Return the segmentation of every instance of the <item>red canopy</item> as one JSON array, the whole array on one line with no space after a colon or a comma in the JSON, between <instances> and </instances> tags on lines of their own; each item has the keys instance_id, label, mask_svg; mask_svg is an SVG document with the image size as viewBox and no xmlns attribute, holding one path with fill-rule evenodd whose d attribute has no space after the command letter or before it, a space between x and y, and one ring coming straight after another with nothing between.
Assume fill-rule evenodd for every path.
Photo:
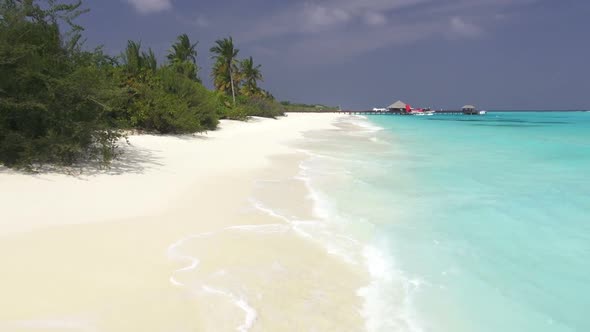
<instances>
[{"instance_id":1,"label":"red canopy","mask_svg":"<svg viewBox=\"0 0 590 332\"><path fill-rule=\"evenodd\" d=\"M410 112L411 110L411 106L408 104L407 103L405 107L406 111L406 112Z\"/></svg>"}]
</instances>

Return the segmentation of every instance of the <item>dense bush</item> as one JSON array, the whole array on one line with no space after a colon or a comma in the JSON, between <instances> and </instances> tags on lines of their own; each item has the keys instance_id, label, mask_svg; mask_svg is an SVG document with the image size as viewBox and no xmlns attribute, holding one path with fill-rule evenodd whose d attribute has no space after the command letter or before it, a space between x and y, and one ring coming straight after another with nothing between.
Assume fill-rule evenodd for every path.
<instances>
[{"instance_id":1,"label":"dense bush","mask_svg":"<svg viewBox=\"0 0 590 332\"><path fill-rule=\"evenodd\" d=\"M260 88L257 83L262 80L261 66L254 63L252 57L242 60L237 59L239 50L234 47L231 37L216 41L215 46L210 50L216 59L212 75L216 90L211 92L201 84L197 62L197 43L192 43L186 34L181 34L171 46L165 65L158 65L157 57L151 49L142 50L141 43L129 41L123 55L111 57L99 50L83 51L80 42L82 28L72 22L86 10L81 9L81 0L68 4L61 4L57 1L19 0L0 0L0 164L12 167L24 167L46 163L65 165L84 160L97 160L107 164L113 156L123 129L134 129L169 134L185 134L216 129L220 118L244 120L249 116L274 117L282 115L285 106L277 103L269 92Z\"/></svg>"},{"instance_id":2,"label":"dense bush","mask_svg":"<svg viewBox=\"0 0 590 332\"><path fill-rule=\"evenodd\" d=\"M238 111L242 113L246 116L258 116L262 117L275 118L284 115L283 109L279 103L271 99L259 96L248 97L244 96L240 96L238 105L236 107Z\"/></svg>"},{"instance_id":3,"label":"dense bush","mask_svg":"<svg viewBox=\"0 0 590 332\"><path fill-rule=\"evenodd\" d=\"M126 88L128 98L123 106L123 116L121 120L121 126L131 128L164 133L191 133L215 129L218 123L218 116L216 112L217 102L216 95L200 84L183 75L178 74L177 69L173 66L165 66L154 72L146 70L135 76L123 77L121 84Z\"/></svg>"},{"instance_id":4,"label":"dense bush","mask_svg":"<svg viewBox=\"0 0 590 332\"><path fill-rule=\"evenodd\" d=\"M82 51L79 44L81 27L71 23L82 11L79 3L68 5L52 3L41 6L35 1L0 0L0 163L10 167L24 167L41 163L68 164L91 159L107 163L113 156L121 128L130 128L167 133L189 133L215 129L221 113L225 112L216 93L206 89L198 80L193 45L186 51L182 47L189 39L185 36L175 45L178 52L170 64L159 68L153 51L142 52L140 43L129 42L121 63L97 50L92 52ZM68 29L69 40L60 32L60 25Z\"/></svg>"},{"instance_id":5,"label":"dense bush","mask_svg":"<svg viewBox=\"0 0 590 332\"><path fill-rule=\"evenodd\" d=\"M219 100L216 94L208 90L201 84L192 80L186 76L178 75L178 69L174 66L168 66L161 69L158 73L163 87L166 92L175 96L179 99L186 110L182 112L182 116L188 121L187 117L194 117L197 121L200 127L192 131L213 130L217 128L219 116L218 115Z\"/></svg>"},{"instance_id":6,"label":"dense bush","mask_svg":"<svg viewBox=\"0 0 590 332\"><path fill-rule=\"evenodd\" d=\"M123 56L123 65L116 70L118 83L127 93L127 98L121 106L123 111L119 122L122 127L165 133L181 134L215 129L218 123L219 114L217 108L218 100L215 93L208 90L201 84L196 75L198 67L193 62L181 60L182 56L189 59L191 50L184 50L181 45L174 45L173 50L182 54L170 54L172 59L170 63L158 68L151 49L147 52L142 52L140 43L129 41ZM187 36L183 35L180 39L188 43L188 48L192 46Z\"/></svg>"},{"instance_id":7,"label":"dense bush","mask_svg":"<svg viewBox=\"0 0 590 332\"><path fill-rule=\"evenodd\" d=\"M108 100L120 91L111 85L102 71L98 59L103 56L99 53L85 53L78 50L76 28L72 40L63 40L57 22L57 15L65 16L67 21L72 17L70 13L76 11L77 6L62 6L51 11L44 11L35 4L3 0L0 4L0 162L8 166L25 166L36 163L70 164L82 158L98 159L107 162L111 157L118 134L113 130L110 113L114 111L108 104Z\"/></svg>"},{"instance_id":8,"label":"dense bush","mask_svg":"<svg viewBox=\"0 0 590 332\"><path fill-rule=\"evenodd\" d=\"M326 111L326 112L338 110L338 107L329 106L318 104L293 103L289 101L281 101L280 103L283 107L286 112L311 112Z\"/></svg>"}]
</instances>

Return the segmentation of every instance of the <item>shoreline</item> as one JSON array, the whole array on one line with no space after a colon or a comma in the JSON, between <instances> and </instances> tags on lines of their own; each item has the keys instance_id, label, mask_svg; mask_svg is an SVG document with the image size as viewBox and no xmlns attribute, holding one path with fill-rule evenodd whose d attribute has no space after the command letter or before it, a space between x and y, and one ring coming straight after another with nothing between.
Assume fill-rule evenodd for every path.
<instances>
[{"instance_id":1,"label":"shoreline","mask_svg":"<svg viewBox=\"0 0 590 332\"><path fill-rule=\"evenodd\" d=\"M362 299L356 292L368 283L366 271L343 261L328 252L321 244L307 238L301 228L313 225L313 212L306 183L297 177L303 156L294 147L307 131L332 129L339 114L290 114L287 118L276 120L256 120L251 123L224 122L220 131L196 137L131 136L132 148L141 151L146 160L139 164L140 172L73 177L57 174L30 176L0 172L0 201L9 202L5 220L0 226L0 258L9 272L0 288L5 296L0 305L12 309L0 314L0 327L20 331L35 326L42 328L74 326L86 329L117 331L195 328L206 331L295 330L307 329L357 331L365 328L361 313ZM273 212L282 206L295 214L301 222L291 223ZM39 202L36 210L23 211L21 207L31 201ZM266 211L255 195L273 203ZM113 311L113 298L121 312ZM37 280L40 274L47 276L44 280ZM33 299L22 294L36 294Z\"/></svg>"}]
</instances>

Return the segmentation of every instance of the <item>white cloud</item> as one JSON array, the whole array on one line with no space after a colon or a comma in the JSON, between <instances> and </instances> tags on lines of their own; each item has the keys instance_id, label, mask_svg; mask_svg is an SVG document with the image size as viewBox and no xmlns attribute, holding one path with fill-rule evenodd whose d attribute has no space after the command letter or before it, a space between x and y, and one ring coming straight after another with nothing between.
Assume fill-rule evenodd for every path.
<instances>
[{"instance_id":1,"label":"white cloud","mask_svg":"<svg viewBox=\"0 0 590 332\"><path fill-rule=\"evenodd\" d=\"M450 19L451 32L454 34L461 37L474 38L480 36L482 33L482 29L474 24L465 21L459 17L454 17Z\"/></svg>"},{"instance_id":2,"label":"white cloud","mask_svg":"<svg viewBox=\"0 0 590 332\"><path fill-rule=\"evenodd\" d=\"M211 21L208 17L201 15L194 16L196 15L189 16L178 13L176 13L175 16L177 21L185 25L192 27L203 28L201 29L209 28L213 25Z\"/></svg>"},{"instance_id":3,"label":"white cloud","mask_svg":"<svg viewBox=\"0 0 590 332\"><path fill-rule=\"evenodd\" d=\"M418 23L400 24L388 24L381 29L371 30L373 29L353 31L347 34L342 34L335 31L327 35L323 35L312 38L305 38L287 47L282 54L286 54L287 61L291 63L301 63L306 65L321 64L331 64L344 61L374 50L384 48L393 45L401 45L436 35L442 28L441 24L425 22L416 22Z\"/></svg>"},{"instance_id":4,"label":"white cloud","mask_svg":"<svg viewBox=\"0 0 590 332\"><path fill-rule=\"evenodd\" d=\"M370 25L374 26L381 25L387 23L387 19L384 14L377 12L367 12L365 15L365 22Z\"/></svg>"},{"instance_id":5,"label":"white cloud","mask_svg":"<svg viewBox=\"0 0 590 332\"><path fill-rule=\"evenodd\" d=\"M470 39L479 37L499 24L498 18L489 13L504 13L531 3L537 0L448 0L444 1L426 0L300 0L281 7L275 11L237 21L236 40L259 47L282 47L283 52L294 54L293 63L312 62L323 63L359 55L396 44L409 43L434 38L446 37L451 39L460 38Z\"/></svg>"},{"instance_id":6,"label":"white cloud","mask_svg":"<svg viewBox=\"0 0 590 332\"><path fill-rule=\"evenodd\" d=\"M168 10L172 8L172 4L171 0L125 0L128 2L141 14L148 14Z\"/></svg>"},{"instance_id":7,"label":"white cloud","mask_svg":"<svg viewBox=\"0 0 590 332\"><path fill-rule=\"evenodd\" d=\"M331 27L348 22L351 18L351 15L345 10L341 8L332 8L324 6L312 4L305 4L302 15L307 28L312 30Z\"/></svg>"}]
</instances>

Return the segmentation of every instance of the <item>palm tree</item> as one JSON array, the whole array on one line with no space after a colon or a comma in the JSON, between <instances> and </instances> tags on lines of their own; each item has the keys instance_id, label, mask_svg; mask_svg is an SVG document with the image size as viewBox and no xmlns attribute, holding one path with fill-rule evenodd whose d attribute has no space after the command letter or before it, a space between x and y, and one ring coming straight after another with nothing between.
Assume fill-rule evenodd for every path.
<instances>
[{"instance_id":1,"label":"palm tree","mask_svg":"<svg viewBox=\"0 0 590 332\"><path fill-rule=\"evenodd\" d=\"M187 34L182 34L177 37L177 41L173 44L167 56L173 67L176 68L177 72L186 76L192 80L199 82L198 73L199 68L196 62L197 60L197 52L196 48L199 42L192 44Z\"/></svg>"},{"instance_id":2,"label":"palm tree","mask_svg":"<svg viewBox=\"0 0 590 332\"><path fill-rule=\"evenodd\" d=\"M212 74L214 81L217 90L225 91L227 87L227 80L229 77L229 84L231 88L234 106L235 104L235 96L234 73L237 72L237 57L239 50L234 47L233 40L232 37L221 39L215 41L215 45L209 51L214 54L212 57L215 61Z\"/></svg>"},{"instance_id":3,"label":"palm tree","mask_svg":"<svg viewBox=\"0 0 590 332\"><path fill-rule=\"evenodd\" d=\"M263 77L260 69L262 65L254 65L252 56L240 62L241 75L244 82L242 89L245 95L250 96L262 93L258 85L258 81L262 81Z\"/></svg>"},{"instance_id":4,"label":"palm tree","mask_svg":"<svg viewBox=\"0 0 590 332\"><path fill-rule=\"evenodd\" d=\"M141 71L145 69L152 70L150 71L155 72L157 68L157 60L155 54L151 48L148 49L148 52L141 52L141 42L137 42L129 40L126 48L123 54L121 55L124 65L129 73L136 75Z\"/></svg>"},{"instance_id":5,"label":"palm tree","mask_svg":"<svg viewBox=\"0 0 590 332\"><path fill-rule=\"evenodd\" d=\"M146 68L147 68L153 72L156 72L157 68L157 60L155 55L152 49L150 48L149 47L148 52L142 52L142 66Z\"/></svg>"},{"instance_id":6,"label":"palm tree","mask_svg":"<svg viewBox=\"0 0 590 332\"><path fill-rule=\"evenodd\" d=\"M125 66L129 72L136 74L143 66L143 58L140 50L141 48L141 43L129 40L126 49L122 55L122 59Z\"/></svg>"},{"instance_id":7,"label":"palm tree","mask_svg":"<svg viewBox=\"0 0 590 332\"><path fill-rule=\"evenodd\" d=\"M182 62L189 61L196 65L197 57L197 52L196 48L198 44L198 42L191 44L190 40L187 34L183 34L177 37L177 42L173 44L171 48L167 57L171 62L177 60Z\"/></svg>"}]
</instances>

